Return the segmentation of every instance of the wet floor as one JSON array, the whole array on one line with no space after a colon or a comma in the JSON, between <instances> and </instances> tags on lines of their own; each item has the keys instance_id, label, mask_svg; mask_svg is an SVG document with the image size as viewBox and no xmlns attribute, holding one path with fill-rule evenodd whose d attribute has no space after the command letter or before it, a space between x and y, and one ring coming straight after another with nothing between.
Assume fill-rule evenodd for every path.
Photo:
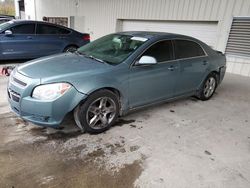
<instances>
[{"instance_id":1,"label":"wet floor","mask_svg":"<svg viewBox=\"0 0 250 188\"><path fill-rule=\"evenodd\" d=\"M123 137L119 137L114 143L110 142L103 142L101 136L87 135L85 140L84 135L74 127L73 122L62 130L56 130L38 127L30 125L22 120L17 118L11 113L0 115L0 167L0 187L32 188L37 187L97 187L133 187L134 181L138 178L142 171L142 160L135 160L129 164L125 164L120 168L114 170L106 168L106 159L108 155L115 155L118 153L122 154L127 152L124 147L125 143ZM118 125L120 126L124 123L129 123L122 119ZM70 144L70 142L77 140L77 144ZM87 144L91 136L92 144Z\"/></svg>"},{"instance_id":2,"label":"wet floor","mask_svg":"<svg viewBox=\"0 0 250 188\"><path fill-rule=\"evenodd\" d=\"M7 78L0 77L0 188L60 187L113 187L117 188L122 187L162 187L171 188L175 187L224 188L250 188L250 113L250 85L249 78L232 75L227 75L225 79L211 100L203 102L193 97L151 107L131 113L117 122L116 126L101 134L82 134L74 124L72 118L64 122L59 130L39 127L23 121L9 111L6 93Z\"/></svg>"}]
</instances>

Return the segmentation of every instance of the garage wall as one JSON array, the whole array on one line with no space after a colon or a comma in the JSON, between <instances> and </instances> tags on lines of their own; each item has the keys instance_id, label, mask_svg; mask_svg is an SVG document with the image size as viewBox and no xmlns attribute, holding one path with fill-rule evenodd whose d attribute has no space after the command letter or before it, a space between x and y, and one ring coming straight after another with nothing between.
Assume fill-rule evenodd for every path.
<instances>
[{"instance_id":1,"label":"garage wall","mask_svg":"<svg viewBox=\"0 0 250 188\"><path fill-rule=\"evenodd\" d=\"M25 9L25 13L21 16L21 19L25 19L23 18L28 19L35 20L37 16L36 15L36 0L24 0Z\"/></svg>"},{"instance_id":2,"label":"garage wall","mask_svg":"<svg viewBox=\"0 0 250 188\"><path fill-rule=\"evenodd\" d=\"M137 30L144 31L155 31L172 33L176 33L186 35L197 38L212 47L215 47L217 40L217 28L218 22L208 21L158 21L156 20L152 21L132 20L121 20L122 24L121 25L121 31L133 31Z\"/></svg>"},{"instance_id":3,"label":"garage wall","mask_svg":"<svg viewBox=\"0 0 250 188\"><path fill-rule=\"evenodd\" d=\"M231 26L233 16L250 16L250 0L52 0L34 0L36 7L36 19L41 20L43 16L71 16L84 17L84 31L90 33L93 40L106 34L114 32L118 30L119 26L118 20L127 20L131 19L142 20L151 20L174 21L178 20L193 21L213 21L218 22L217 33L217 38L215 46L216 49L225 52L225 50Z\"/></svg>"}]
</instances>

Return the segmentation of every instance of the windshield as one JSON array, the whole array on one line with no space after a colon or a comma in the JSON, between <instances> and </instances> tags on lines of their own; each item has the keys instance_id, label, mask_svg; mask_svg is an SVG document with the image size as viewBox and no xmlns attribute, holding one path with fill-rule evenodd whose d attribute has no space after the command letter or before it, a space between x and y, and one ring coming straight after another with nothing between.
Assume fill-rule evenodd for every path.
<instances>
[{"instance_id":1,"label":"windshield","mask_svg":"<svg viewBox=\"0 0 250 188\"><path fill-rule=\"evenodd\" d=\"M130 35L115 34L111 34L103 37L92 42L78 49L78 52L87 56L96 58L97 59L101 60L110 64L118 64L122 62L128 57L139 47L148 40L147 38L130 36Z\"/></svg>"},{"instance_id":2,"label":"windshield","mask_svg":"<svg viewBox=\"0 0 250 188\"><path fill-rule=\"evenodd\" d=\"M0 24L0 33L8 27L14 22L10 21L8 22L7 22Z\"/></svg>"}]
</instances>

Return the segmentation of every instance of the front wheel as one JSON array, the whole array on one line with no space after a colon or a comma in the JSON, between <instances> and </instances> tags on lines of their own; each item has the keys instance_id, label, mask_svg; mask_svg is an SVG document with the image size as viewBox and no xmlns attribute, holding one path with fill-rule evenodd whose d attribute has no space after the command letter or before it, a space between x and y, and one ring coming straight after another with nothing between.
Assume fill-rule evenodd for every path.
<instances>
[{"instance_id":1,"label":"front wheel","mask_svg":"<svg viewBox=\"0 0 250 188\"><path fill-rule=\"evenodd\" d=\"M75 121L77 125L85 131L89 133L99 133L103 132L111 127L116 120L118 116L119 112L119 102L117 96L112 92L108 90L99 90L88 97L86 101L85 101L76 108L74 114Z\"/></svg>"},{"instance_id":2,"label":"front wheel","mask_svg":"<svg viewBox=\"0 0 250 188\"><path fill-rule=\"evenodd\" d=\"M207 100L209 100L213 95L214 94L217 87L217 75L215 73L211 73L211 75L210 73L204 82L202 87L200 91L199 92L199 98L204 101Z\"/></svg>"}]
</instances>

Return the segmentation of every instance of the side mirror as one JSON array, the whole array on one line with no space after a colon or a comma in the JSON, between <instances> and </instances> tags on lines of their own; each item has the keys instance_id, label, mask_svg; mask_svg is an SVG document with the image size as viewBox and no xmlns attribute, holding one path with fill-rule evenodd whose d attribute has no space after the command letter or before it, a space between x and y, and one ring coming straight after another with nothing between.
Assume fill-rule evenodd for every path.
<instances>
[{"instance_id":1,"label":"side mirror","mask_svg":"<svg viewBox=\"0 0 250 188\"><path fill-rule=\"evenodd\" d=\"M138 65L150 65L157 64L157 62L155 58L150 56L142 56L139 60L137 64Z\"/></svg>"},{"instance_id":2,"label":"side mirror","mask_svg":"<svg viewBox=\"0 0 250 188\"><path fill-rule=\"evenodd\" d=\"M6 36L11 36L13 34L11 30L6 30L5 33Z\"/></svg>"}]
</instances>

